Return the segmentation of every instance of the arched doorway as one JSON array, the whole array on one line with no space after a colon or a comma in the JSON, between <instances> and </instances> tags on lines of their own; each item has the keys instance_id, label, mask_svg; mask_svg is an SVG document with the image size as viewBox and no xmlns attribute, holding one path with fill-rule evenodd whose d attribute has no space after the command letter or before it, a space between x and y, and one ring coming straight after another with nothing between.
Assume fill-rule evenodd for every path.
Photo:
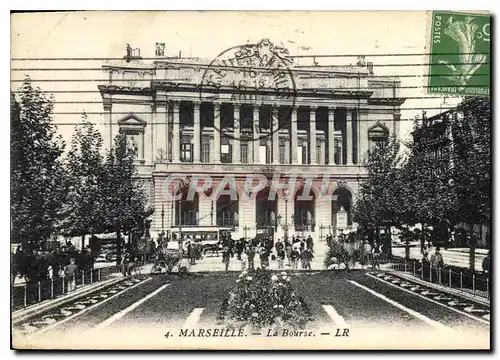
<instances>
[{"instance_id":1,"label":"arched doorway","mask_svg":"<svg viewBox=\"0 0 500 360\"><path fill-rule=\"evenodd\" d=\"M230 195L222 195L218 197L216 204L217 214L217 225L223 227L233 227L238 226L238 199L232 200Z\"/></svg>"},{"instance_id":2,"label":"arched doorway","mask_svg":"<svg viewBox=\"0 0 500 360\"><path fill-rule=\"evenodd\" d=\"M178 227L179 224L183 226L194 226L198 225L199 216L199 197L197 193L196 193L188 199L189 187L186 186L177 191L177 195L183 194L180 199L176 201L175 218L175 223Z\"/></svg>"},{"instance_id":3,"label":"arched doorway","mask_svg":"<svg viewBox=\"0 0 500 360\"><path fill-rule=\"evenodd\" d=\"M269 200L270 187L266 187L259 192L256 197L256 213L255 217L258 230L277 226L277 196L275 196L273 200Z\"/></svg>"},{"instance_id":4,"label":"arched doorway","mask_svg":"<svg viewBox=\"0 0 500 360\"><path fill-rule=\"evenodd\" d=\"M347 213L347 222L348 226L352 226L352 194L348 189L344 187L340 187L333 192L334 197L336 194L336 199L332 201L331 207L332 211L332 226L336 228L337 224L337 212L343 208Z\"/></svg>"},{"instance_id":5,"label":"arched doorway","mask_svg":"<svg viewBox=\"0 0 500 360\"><path fill-rule=\"evenodd\" d=\"M305 190L304 186L296 192L294 200L294 223L295 231L299 231L304 232L309 231L314 232L315 226L315 195L312 189L307 189L309 191L303 191Z\"/></svg>"}]
</instances>

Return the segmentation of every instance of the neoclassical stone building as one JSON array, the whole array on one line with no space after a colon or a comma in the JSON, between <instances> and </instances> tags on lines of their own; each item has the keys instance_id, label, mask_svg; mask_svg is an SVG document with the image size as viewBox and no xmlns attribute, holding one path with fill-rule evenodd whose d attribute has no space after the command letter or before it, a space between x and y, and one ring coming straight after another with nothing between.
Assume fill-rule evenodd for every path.
<instances>
[{"instance_id":1,"label":"neoclassical stone building","mask_svg":"<svg viewBox=\"0 0 500 360\"><path fill-rule=\"evenodd\" d=\"M399 135L401 97L399 80L373 75L372 64L361 61L350 67L298 66L289 61L287 74L293 82L290 96L269 96L262 88L247 86L249 71L237 66L227 66L215 89L207 84L207 75L213 62L209 59L160 57L147 61L130 52L124 59L102 65L110 81L99 86L104 106L106 128L105 141L110 147L119 131L125 133L136 154L139 174L150 194L150 202L154 209L152 228L153 235L161 230L178 232L180 224L183 231L227 229L233 232L233 237L252 236L263 229L281 237L287 232L288 236L296 233L323 237L337 228L337 212L342 208L347 211L348 228L355 228L351 218L352 205L355 201L360 181L365 175L361 162L370 147L391 134ZM292 178L296 180L287 200L282 196L269 200L270 186L263 188L255 198L232 198L228 195L217 196L214 190L224 176L233 175L240 191L248 175L263 174L268 177L277 176L284 182ZM189 179L199 175L210 176L212 180L211 188L186 200ZM187 180L174 187L181 196L181 201L173 201L164 194L172 187L165 183L170 174L186 174ZM301 201L296 198L304 192L304 183L312 177L311 200ZM324 177L329 177L329 191L335 195L333 199L321 197L320 190ZM267 69L256 69L254 73L265 73Z\"/></svg>"}]
</instances>

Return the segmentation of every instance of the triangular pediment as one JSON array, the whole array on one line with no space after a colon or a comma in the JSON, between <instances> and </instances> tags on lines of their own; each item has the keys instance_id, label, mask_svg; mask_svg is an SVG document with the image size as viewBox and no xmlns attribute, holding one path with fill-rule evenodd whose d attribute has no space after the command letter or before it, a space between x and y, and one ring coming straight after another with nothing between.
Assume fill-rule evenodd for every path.
<instances>
[{"instance_id":1,"label":"triangular pediment","mask_svg":"<svg viewBox=\"0 0 500 360\"><path fill-rule=\"evenodd\" d=\"M146 121L135 114L131 113L129 113L118 121L119 126L120 125L129 125L144 126L146 125Z\"/></svg>"},{"instance_id":2,"label":"triangular pediment","mask_svg":"<svg viewBox=\"0 0 500 360\"><path fill-rule=\"evenodd\" d=\"M379 133L388 133L389 131L387 127L379 122L378 122L372 126L368 129L368 132Z\"/></svg>"}]
</instances>

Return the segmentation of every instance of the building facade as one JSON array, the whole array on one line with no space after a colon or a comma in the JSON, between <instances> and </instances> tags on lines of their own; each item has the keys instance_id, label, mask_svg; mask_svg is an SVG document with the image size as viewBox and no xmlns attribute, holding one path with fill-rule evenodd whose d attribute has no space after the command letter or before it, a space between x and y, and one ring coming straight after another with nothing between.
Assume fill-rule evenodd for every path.
<instances>
[{"instance_id":1,"label":"building facade","mask_svg":"<svg viewBox=\"0 0 500 360\"><path fill-rule=\"evenodd\" d=\"M375 76L371 64L359 61L357 65L347 67L297 66L290 61L286 73L292 80L291 96L270 96L264 88L234 85L250 83L251 71L265 73L267 69L257 68L248 72L239 66L225 66L223 79L215 87L207 85L207 72L213 62L209 59L159 57L148 62L130 51L124 59L103 65L103 69L109 78L108 82L99 86L104 108L106 128L105 140L111 147L118 132L124 133L135 152L139 175L150 195L150 203L154 210L151 232L185 230L226 228L233 233L233 238L253 236L264 228L279 237L297 234L321 237L336 230L339 212L347 211L347 226L342 220L344 230L355 228L351 214L360 182L365 175L362 161L368 150L377 142L392 134L399 137L400 107L404 100L400 95L400 83L397 79ZM262 176L279 182L271 181L252 197L241 196L248 176ZM189 186L200 177L210 177L211 183L193 196L188 196ZM221 184L229 175L238 189L236 196L220 193ZM328 197L323 196L324 179L328 179ZM171 191L179 195L177 201L165 194ZM301 198L306 192L311 194L306 201ZM278 194L272 200L268 193ZM173 173L179 178L171 182Z\"/></svg>"}]
</instances>

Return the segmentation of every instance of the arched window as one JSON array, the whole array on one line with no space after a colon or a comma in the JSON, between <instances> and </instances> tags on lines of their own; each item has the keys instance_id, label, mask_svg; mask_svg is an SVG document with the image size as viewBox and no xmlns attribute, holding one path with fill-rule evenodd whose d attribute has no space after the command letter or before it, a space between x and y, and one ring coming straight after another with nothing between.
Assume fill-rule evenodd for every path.
<instances>
[{"instance_id":1,"label":"arched window","mask_svg":"<svg viewBox=\"0 0 500 360\"><path fill-rule=\"evenodd\" d=\"M344 187L340 187L333 192L333 195L336 196L336 199L332 201L332 224L335 228L337 225L337 213L342 209L347 212L347 224L348 226L352 225L352 210L351 212L352 204L352 194L348 189Z\"/></svg>"},{"instance_id":2,"label":"arched window","mask_svg":"<svg viewBox=\"0 0 500 360\"><path fill-rule=\"evenodd\" d=\"M182 194L181 200L176 200L176 210L175 212L176 216L175 221L176 225L179 225L179 221L183 226L193 226L198 225L199 203L199 198L197 193L194 193L194 196L190 198L188 197L189 193L189 187L187 186L177 191L177 195Z\"/></svg>"},{"instance_id":3,"label":"arched window","mask_svg":"<svg viewBox=\"0 0 500 360\"><path fill-rule=\"evenodd\" d=\"M269 200L270 187L266 187L259 192L256 197L256 220L257 228L264 228L275 227L277 224L277 195L273 200Z\"/></svg>"},{"instance_id":4,"label":"arched window","mask_svg":"<svg viewBox=\"0 0 500 360\"><path fill-rule=\"evenodd\" d=\"M301 232L310 231L314 232L315 224L315 195L313 190L309 188L309 192L308 194L305 187L300 188L295 195L294 208L294 219L295 231L303 231ZM307 198L311 197L311 199Z\"/></svg>"}]
</instances>

